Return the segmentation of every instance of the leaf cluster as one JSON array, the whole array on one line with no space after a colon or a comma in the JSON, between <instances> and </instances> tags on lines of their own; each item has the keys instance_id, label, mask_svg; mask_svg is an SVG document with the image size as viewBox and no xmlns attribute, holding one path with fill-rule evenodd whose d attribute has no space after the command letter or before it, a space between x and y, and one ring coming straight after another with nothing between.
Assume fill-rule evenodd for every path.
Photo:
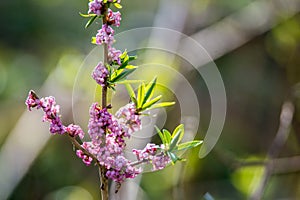
<instances>
[{"instance_id":1,"label":"leaf cluster","mask_svg":"<svg viewBox=\"0 0 300 200\"><path fill-rule=\"evenodd\" d=\"M182 143L180 143L184 135L184 126L185 125L181 124L180 125L176 127L172 133L171 133L167 130L166 129L160 130L156 127L157 133L158 133L161 140L164 145L165 149L165 153L169 156L172 161L173 164L178 161L184 160L183 159L179 157L176 153L194 148L200 145L204 141L200 140L195 140Z\"/></svg>"}]
</instances>

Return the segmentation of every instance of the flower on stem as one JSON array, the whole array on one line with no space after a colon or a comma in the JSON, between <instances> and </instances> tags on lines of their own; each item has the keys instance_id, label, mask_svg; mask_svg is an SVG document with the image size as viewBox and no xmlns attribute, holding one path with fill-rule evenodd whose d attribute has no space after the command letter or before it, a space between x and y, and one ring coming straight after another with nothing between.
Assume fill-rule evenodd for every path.
<instances>
[{"instance_id":1,"label":"flower on stem","mask_svg":"<svg viewBox=\"0 0 300 200\"><path fill-rule=\"evenodd\" d=\"M109 73L107 69L102 62L99 62L97 66L94 69L92 73L92 77L99 85L104 86L106 85L106 80L108 76L108 72Z\"/></svg>"},{"instance_id":2,"label":"flower on stem","mask_svg":"<svg viewBox=\"0 0 300 200\"><path fill-rule=\"evenodd\" d=\"M43 121L48 121L50 124L50 132L54 134L56 133L60 134L64 134L66 132L65 129L66 127L62 124L61 119L59 113L59 109L60 109L59 105L56 105L55 98L51 96L39 99L37 95L33 92L35 91L30 91L28 95L27 99L25 103L26 104L29 111L31 111L31 107L32 108L36 107L38 109L42 108L44 112Z\"/></svg>"},{"instance_id":3,"label":"flower on stem","mask_svg":"<svg viewBox=\"0 0 300 200\"><path fill-rule=\"evenodd\" d=\"M137 131L141 129L141 122L140 115L137 114L136 107L134 103L130 103L120 108L116 113L116 117L120 118L119 119L120 125L121 123L124 127L124 129L128 129L129 134L130 134Z\"/></svg>"},{"instance_id":4,"label":"flower on stem","mask_svg":"<svg viewBox=\"0 0 300 200\"><path fill-rule=\"evenodd\" d=\"M159 146L151 143L148 143L144 149L142 150L133 149L132 151L136 156L138 161L142 161L146 163L151 163L153 167L153 171L162 169L166 167L166 165L170 163L170 158L162 152L158 150L160 149L164 149L164 147L163 145Z\"/></svg>"},{"instance_id":5,"label":"flower on stem","mask_svg":"<svg viewBox=\"0 0 300 200\"><path fill-rule=\"evenodd\" d=\"M84 163L88 166L91 164L93 159L85 154L84 153L82 150L77 150L76 153L77 156L82 159L83 163Z\"/></svg>"},{"instance_id":6,"label":"flower on stem","mask_svg":"<svg viewBox=\"0 0 300 200\"><path fill-rule=\"evenodd\" d=\"M121 60L120 56L122 53L121 51L114 48L115 47L108 46L108 62L111 63L115 62L119 65L121 65Z\"/></svg>"},{"instance_id":7,"label":"flower on stem","mask_svg":"<svg viewBox=\"0 0 300 200\"><path fill-rule=\"evenodd\" d=\"M101 45L105 43L106 44L110 46L114 41L114 31L111 27L106 24L103 24L101 29L99 29L97 34L96 35L96 43L97 45Z\"/></svg>"},{"instance_id":8,"label":"flower on stem","mask_svg":"<svg viewBox=\"0 0 300 200\"><path fill-rule=\"evenodd\" d=\"M107 20L108 25L112 25L118 27L120 26L121 17L121 13L119 11L115 12L114 12L110 9L108 9Z\"/></svg>"},{"instance_id":9,"label":"flower on stem","mask_svg":"<svg viewBox=\"0 0 300 200\"><path fill-rule=\"evenodd\" d=\"M80 126L71 124L70 125L69 124L67 128L66 126L66 131L70 136L74 137L79 136L80 139L83 139L84 137L84 133Z\"/></svg>"},{"instance_id":10,"label":"flower on stem","mask_svg":"<svg viewBox=\"0 0 300 200\"><path fill-rule=\"evenodd\" d=\"M103 7L104 5L102 0L94 0L90 2L89 3L89 7L88 14L95 14L99 16L103 14Z\"/></svg>"}]
</instances>

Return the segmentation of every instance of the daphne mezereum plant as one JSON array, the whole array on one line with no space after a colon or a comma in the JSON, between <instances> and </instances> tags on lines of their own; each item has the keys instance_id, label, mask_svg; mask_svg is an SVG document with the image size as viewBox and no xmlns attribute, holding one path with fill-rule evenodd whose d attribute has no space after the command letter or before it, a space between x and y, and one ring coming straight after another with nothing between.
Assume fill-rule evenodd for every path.
<instances>
[{"instance_id":1,"label":"daphne mezereum plant","mask_svg":"<svg viewBox=\"0 0 300 200\"><path fill-rule=\"evenodd\" d=\"M131 134L141 129L141 116L150 109L174 105L174 102L159 102L162 96L153 97L156 84L156 77L148 83L137 80L128 80L127 76L133 72L137 67L129 64L137 56L129 56L125 50L123 53L112 46L114 42L114 31L112 27L120 27L121 15L119 11L115 12L110 9L112 5L117 9L121 9L120 0L90 0L88 14L80 14L84 17L90 18L85 27L88 27L98 18L102 19L102 26L98 31L97 36L92 38L92 43L99 45L103 45L104 51L104 61L99 63L94 69L91 76L102 89L102 96L101 105L97 102L92 104L89 111L90 116L88 127L89 142L81 142L86 135L79 125L75 125L71 124L67 126L63 125L59 112L60 106L56 104L55 98L51 96L42 98L39 98L34 91L30 91L26 103L29 110L33 108L40 109L44 111L43 121L50 122L50 132L54 134L67 135L76 148L76 154L87 166L93 163L99 168L99 174L101 182L101 190L102 200L108 200L108 180L111 179L117 183L116 192L117 192L123 181L128 178L135 178L138 174L142 173L142 165L147 164L152 164L152 171L163 169L169 164L173 164L182 159L177 155L183 151L200 145L202 141L197 140L181 143L184 133L184 127L182 124L176 127L172 133L165 129L162 131L156 128L163 144L159 144L148 143L145 148L141 150L133 149L132 153L136 156L136 160L133 161L126 158L124 153L127 139L130 139ZM121 108L113 115L110 111L112 105L107 103L107 93L109 89L115 90L116 84L125 84L131 100L130 103ZM139 83L136 93L130 84Z\"/></svg>"}]
</instances>

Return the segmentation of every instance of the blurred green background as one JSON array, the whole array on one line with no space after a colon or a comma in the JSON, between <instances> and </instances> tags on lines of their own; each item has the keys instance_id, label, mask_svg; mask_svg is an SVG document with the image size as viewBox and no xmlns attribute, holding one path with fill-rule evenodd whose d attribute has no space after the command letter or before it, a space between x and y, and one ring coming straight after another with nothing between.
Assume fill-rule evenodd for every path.
<instances>
[{"instance_id":1,"label":"blurred green background","mask_svg":"<svg viewBox=\"0 0 300 200\"><path fill-rule=\"evenodd\" d=\"M238 26L245 31L237 37L250 39L245 43L237 43L233 49L226 50L219 44L213 50L223 52L218 56L213 56L223 79L227 95L227 111L226 122L221 136L213 151L203 159L198 158L198 149L189 152L187 162L170 167L162 171L143 175L140 185L143 199L209 199L209 194L215 199L247 199L259 183L263 170L262 165L258 165L236 168L236 162L245 161L260 161L265 158L278 129L281 106L285 100L298 91L300 78L300 28L299 1L276 1L270 8L275 10L270 19L263 18L260 20L270 20L274 26L263 24L256 29L250 28L260 22L248 20L249 24L242 24L250 29ZM79 68L84 58L94 47L90 42L90 37L96 33L97 26L84 30L86 19L79 16L79 12L87 12L87 1L55 0L1 0L0 6L0 147L5 143L25 109L24 102L29 89L39 90L51 73L58 67L67 70L70 64L74 68ZM28 171L11 193L9 199L99 199L97 171L95 167L86 167L76 157L68 140L58 136L53 136L34 161ZM159 0L151 1L123 0L122 23L117 32L139 27L151 27L157 19L157 13L161 12L162 4L182 6L187 12L180 30L185 34L193 35L223 20L228 16L242 11L245 6L264 1L238 0L231 1L213 0L191 0L187 2ZM300 199L300 178L299 155L300 129L299 100L296 94L293 98L296 108L294 118L290 133L278 157L297 158L298 168L277 173L269 180L264 195L264 199ZM210 114L209 97L204 97L200 103L202 127L207 127ZM62 74L65 83L65 88L71 92L66 94L70 97L75 74ZM191 75L190 81L199 88L206 89L203 81ZM289 2L295 2L294 8L276 12L275 8L290 6ZM65 121L72 122L72 114L62 112ZM173 128L178 119L168 120L167 126ZM12 160L22 159L12 152ZM42 134L38 132L25 133L24 137L29 134ZM198 138L203 138L204 133L198 133ZM173 20L181 17L179 12ZM30 124L35 127L41 124ZM263 31L265 25L267 30Z\"/></svg>"}]
</instances>

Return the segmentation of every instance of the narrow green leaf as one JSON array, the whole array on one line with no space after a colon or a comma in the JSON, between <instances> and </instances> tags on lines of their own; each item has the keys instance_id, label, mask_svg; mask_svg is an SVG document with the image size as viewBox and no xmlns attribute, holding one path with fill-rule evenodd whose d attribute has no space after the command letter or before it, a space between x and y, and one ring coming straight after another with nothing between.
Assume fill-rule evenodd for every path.
<instances>
[{"instance_id":1,"label":"narrow green leaf","mask_svg":"<svg viewBox=\"0 0 300 200\"><path fill-rule=\"evenodd\" d=\"M172 141L171 139L169 150L172 151L178 144L181 140L184 134L184 128L182 123L180 126L179 124L178 128L177 126L172 135Z\"/></svg>"},{"instance_id":2,"label":"narrow green leaf","mask_svg":"<svg viewBox=\"0 0 300 200\"><path fill-rule=\"evenodd\" d=\"M145 84L143 83L139 86L138 90L137 101L138 105L137 103L137 108L141 108L143 104L142 104L145 94Z\"/></svg>"},{"instance_id":3,"label":"narrow green leaf","mask_svg":"<svg viewBox=\"0 0 300 200\"><path fill-rule=\"evenodd\" d=\"M137 56L129 56L129 62L130 62L137 59Z\"/></svg>"},{"instance_id":4,"label":"narrow green leaf","mask_svg":"<svg viewBox=\"0 0 300 200\"><path fill-rule=\"evenodd\" d=\"M181 158L180 158L175 154L171 152L167 152L167 155L171 158L172 164L174 164L179 160L181 160Z\"/></svg>"},{"instance_id":5,"label":"narrow green leaf","mask_svg":"<svg viewBox=\"0 0 300 200\"><path fill-rule=\"evenodd\" d=\"M88 28L94 21L97 17L97 15L93 16L92 16L87 23L86 22L85 28Z\"/></svg>"},{"instance_id":6,"label":"narrow green leaf","mask_svg":"<svg viewBox=\"0 0 300 200\"><path fill-rule=\"evenodd\" d=\"M127 64L126 69L135 69L139 67L137 66L131 65L128 65Z\"/></svg>"},{"instance_id":7,"label":"narrow green leaf","mask_svg":"<svg viewBox=\"0 0 300 200\"><path fill-rule=\"evenodd\" d=\"M118 84L122 84L135 83L140 83L143 81L141 80L124 80L122 81L118 81L114 83Z\"/></svg>"},{"instance_id":8,"label":"narrow green leaf","mask_svg":"<svg viewBox=\"0 0 300 200\"><path fill-rule=\"evenodd\" d=\"M161 131L156 125L155 128L157 132L158 133L161 140L164 145L166 145L166 141L164 135Z\"/></svg>"},{"instance_id":9,"label":"narrow green leaf","mask_svg":"<svg viewBox=\"0 0 300 200\"><path fill-rule=\"evenodd\" d=\"M155 85L156 85L157 77L156 77L149 83L148 83L145 89L146 91L145 97L142 104L143 105L146 103L149 98L151 98L152 94L153 96Z\"/></svg>"},{"instance_id":10,"label":"narrow green leaf","mask_svg":"<svg viewBox=\"0 0 300 200\"><path fill-rule=\"evenodd\" d=\"M114 3L114 6L119 9L121 9L122 8L121 4L117 3Z\"/></svg>"},{"instance_id":11,"label":"narrow green leaf","mask_svg":"<svg viewBox=\"0 0 300 200\"><path fill-rule=\"evenodd\" d=\"M151 108L155 106L154 104L156 103L161 99L162 95L160 95L148 101L143 105L142 110L145 110L151 107Z\"/></svg>"},{"instance_id":12,"label":"narrow green leaf","mask_svg":"<svg viewBox=\"0 0 300 200\"><path fill-rule=\"evenodd\" d=\"M172 138L176 137L174 136L178 134L178 132L183 131L184 131L184 124L181 124L177 126L174 130L172 134Z\"/></svg>"},{"instance_id":13,"label":"narrow green leaf","mask_svg":"<svg viewBox=\"0 0 300 200\"><path fill-rule=\"evenodd\" d=\"M171 141L171 134L168 130L164 129L163 128L163 132L166 142L166 144L169 145Z\"/></svg>"},{"instance_id":14,"label":"narrow green leaf","mask_svg":"<svg viewBox=\"0 0 300 200\"><path fill-rule=\"evenodd\" d=\"M117 69L123 69L127 67L129 61L129 57L127 54L123 60L122 59L122 63L121 66Z\"/></svg>"},{"instance_id":15,"label":"narrow green leaf","mask_svg":"<svg viewBox=\"0 0 300 200\"><path fill-rule=\"evenodd\" d=\"M171 106L175 104L175 102L161 102L163 103L158 103L152 106L151 109L163 107Z\"/></svg>"},{"instance_id":16,"label":"narrow green leaf","mask_svg":"<svg viewBox=\"0 0 300 200\"><path fill-rule=\"evenodd\" d=\"M136 98L135 93L131 85L129 84L125 84L125 86L127 90L130 97L131 98L132 97Z\"/></svg>"},{"instance_id":17,"label":"narrow green leaf","mask_svg":"<svg viewBox=\"0 0 300 200\"><path fill-rule=\"evenodd\" d=\"M87 18L92 17L97 15L95 14L84 14L80 12L79 11L79 15L85 18Z\"/></svg>"},{"instance_id":18,"label":"narrow green leaf","mask_svg":"<svg viewBox=\"0 0 300 200\"><path fill-rule=\"evenodd\" d=\"M115 83L124 79L136 69L128 69L130 70L125 70L123 71L119 74L118 74L110 80L111 83Z\"/></svg>"},{"instance_id":19,"label":"narrow green leaf","mask_svg":"<svg viewBox=\"0 0 300 200\"><path fill-rule=\"evenodd\" d=\"M191 141L180 144L178 146L174 148L173 152L176 151L181 151L191 149L196 147L203 143L203 141L201 140L193 140L195 141Z\"/></svg>"},{"instance_id":20,"label":"narrow green leaf","mask_svg":"<svg viewBox=\"0 0 300 200\"><path fill-rule=\"evenodd\" d=\"M91 39L91 43L94 44L96 44L96 37L92 37Z\"/></svg>"},{"instance_id":21,"label":"narrow green leaf","mask_svg":"<svg viewBox=\"0 0 300 200\"><path fill-rule=\"evenodd\" d=\"M127 50L125 50L120 56L119 55L120 59L124 59L127 55Z\"/></svg>"}]
</instances>

